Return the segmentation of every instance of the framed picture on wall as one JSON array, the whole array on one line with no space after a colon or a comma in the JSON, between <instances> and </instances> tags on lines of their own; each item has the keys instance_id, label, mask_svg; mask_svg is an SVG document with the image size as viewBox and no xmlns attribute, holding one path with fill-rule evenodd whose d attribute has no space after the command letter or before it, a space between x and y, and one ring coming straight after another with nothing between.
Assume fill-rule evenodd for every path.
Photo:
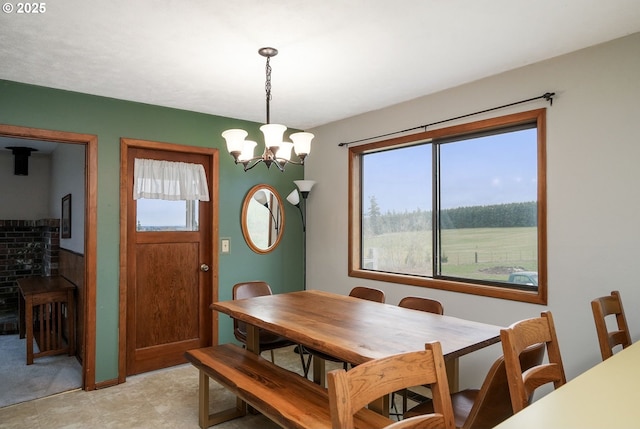
<instances>
[{"instance_id":1,"label":"framed picture on wall","mask_svg":"<svg viewBox=\"0 0 640 429\"><path fill-rule=\"evenodd\" d=\"M61 230L61 238L71 238L71 194L68 194L62 198L61 224L60 228Z\"/></svg>"}]
</instances>

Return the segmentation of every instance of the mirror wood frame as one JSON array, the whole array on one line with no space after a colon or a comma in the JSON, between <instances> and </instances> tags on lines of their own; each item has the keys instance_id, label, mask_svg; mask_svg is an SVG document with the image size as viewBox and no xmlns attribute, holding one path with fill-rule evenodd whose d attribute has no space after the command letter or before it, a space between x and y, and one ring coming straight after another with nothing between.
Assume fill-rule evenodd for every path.
<instances>
[{"instance_id":1,"label":"mirror wood frame","mask_svg":"<svg viewBox=\"0 0 640 429\"><path fill-rule=\"evenodd\" d=\"M247 193L243 202L241 216L241 224L243 236L248 246L255 252L261 254L265 254L273 251L279 244L283 236L285 221L285 214L282 200L275 188L267 184L259 184L252 187ZM271 193L276 200L278 205L278 211L280 222L275 240L271 245L265 248L261 247L255 243L251 236L251 232L249 229L248 219L249 205L258 191L267 191Z\"/></svg>"}]
</instances>

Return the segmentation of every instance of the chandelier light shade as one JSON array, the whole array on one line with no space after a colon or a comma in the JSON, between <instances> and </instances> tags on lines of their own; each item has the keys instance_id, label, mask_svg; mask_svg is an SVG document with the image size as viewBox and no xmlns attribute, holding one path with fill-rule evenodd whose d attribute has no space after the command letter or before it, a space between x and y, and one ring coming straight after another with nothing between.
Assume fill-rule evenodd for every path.
<instances>
[{"instance_id":1,"label":"chandelier light shade","mask_svg":"<svg viewBox=\"0 0 640 429\"><path fill-rule=\"evenodd\" d=\"M240 154L239 159L242 163L243 162L247 161L253 158L254 150L257 145L258 144L254 141L245 140L243 145L241 154Z\"/></svg>"},{"instance_id":2,"label":"chandelier light shade","mask_svg":"<svg viewBox=\"0 0 640 429\"><path fill-rule=\"evenodd\" d=\"M284 134L287 129L285 125L270 123L271 73L270 59L278 53L276 48L264 47L257 52L266 59L266 81L265 85L266 95L266 124L260 127L264 137L264 149L262 155L256 157L253 152L258 143L244 139L249 135L247 131L240 129L230 129L223 132L222 136L226 142L228 152L233 157L236 164L242 164L245 172L260 163L264 163L269 168L273 163L283 172L287 163L303 165L305 158L310 154L311 142L314 137L313 133L303 132L292 133L289 137L292 142L284 141ZM291 159L292 148L298 158L297 162Z\"/></svg>"}]
</instances>

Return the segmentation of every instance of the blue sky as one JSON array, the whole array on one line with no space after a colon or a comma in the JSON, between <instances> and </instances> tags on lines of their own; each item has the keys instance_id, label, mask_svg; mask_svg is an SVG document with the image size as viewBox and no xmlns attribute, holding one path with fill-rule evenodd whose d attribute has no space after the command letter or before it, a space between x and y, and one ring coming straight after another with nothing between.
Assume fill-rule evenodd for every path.
<instances>
[{"instance_id":1,"label":"blue sky","mask_svg":"<svg viewBox=\"0 0 640 429\"><path fill-rule=\"evenodd\" d=\"M443 196L442 207L447 208L529 201L535 201L537 197L537 130L533 128L514 132L454 142L441 146L442 192ZM431 144L417 146L365 155L364 172L366 179L364 186L365 212L369 207L369 198L374 195L382 213L389 211L403 212L418 209L431 210Z\"/></svg>"}]
</instances>

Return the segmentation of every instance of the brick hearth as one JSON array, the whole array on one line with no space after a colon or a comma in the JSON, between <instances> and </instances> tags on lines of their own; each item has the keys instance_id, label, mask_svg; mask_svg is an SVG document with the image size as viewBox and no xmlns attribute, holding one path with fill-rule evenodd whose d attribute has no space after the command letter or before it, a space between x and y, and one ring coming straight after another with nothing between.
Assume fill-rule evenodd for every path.
<instances>
[{"instance_id":1,"label":"brick hearth","mask_svg":"<svg viewBox=\"0 0 640 429\"><path fill-rule=\"evenodd\" d=\"M18 291L16 279L37 275L47 276L58 275L59 241L59 219L45 219L41 220L0 220L0 334L18 334Z\"/></svg>"}]
</instances>

